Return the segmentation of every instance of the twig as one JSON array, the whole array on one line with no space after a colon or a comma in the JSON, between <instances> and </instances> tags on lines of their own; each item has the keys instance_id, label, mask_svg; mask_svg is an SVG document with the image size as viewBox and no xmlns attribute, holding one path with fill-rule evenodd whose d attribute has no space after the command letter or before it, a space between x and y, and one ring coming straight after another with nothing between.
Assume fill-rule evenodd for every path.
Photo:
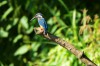
<instances>
[{"instance_id":1,"label":"twig","mask_svg":"<svg viewBox=\"0 0 100 66\"><path fill-rule=\"evenodd\" d=\"M60 38L49 33L45 34L47 35L43 34L43 30L40 29L42 28L37 27L39 28L34 28L36 34L39 34L43 36L48 39L57 43L63 47L67 49L72 53L79 59L84 63L87 65L85 66L98 66L90 60L84 53L85 52L82 52L77 49L71 44L61 39Z\"/></svg>"}]
</instances>

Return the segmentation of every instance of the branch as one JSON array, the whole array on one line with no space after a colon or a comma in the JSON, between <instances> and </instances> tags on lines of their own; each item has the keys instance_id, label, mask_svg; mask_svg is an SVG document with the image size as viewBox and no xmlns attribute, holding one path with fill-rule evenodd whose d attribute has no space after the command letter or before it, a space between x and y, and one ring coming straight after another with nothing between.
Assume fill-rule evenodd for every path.
<instances>
[{"instance_id":1,"label":"branch","mask_svg":"<svg viewBox=\"0 0 100 66\"><path fill-rule=\"evenodd\" d=\"M87 65L85 66L98 66L90 60L84 53L85 52L80 51L77 49L71 44L61 39L60 38L49 33L45 34L47 35L43 34L43 29L42 31L40 27L36 27L38 28L34 28L35 33L38 34L39 34L48 39L52 41L57 43L66 49L67 49L72 53L79 59L84 63Z\"/></svg>"}]
</instances>

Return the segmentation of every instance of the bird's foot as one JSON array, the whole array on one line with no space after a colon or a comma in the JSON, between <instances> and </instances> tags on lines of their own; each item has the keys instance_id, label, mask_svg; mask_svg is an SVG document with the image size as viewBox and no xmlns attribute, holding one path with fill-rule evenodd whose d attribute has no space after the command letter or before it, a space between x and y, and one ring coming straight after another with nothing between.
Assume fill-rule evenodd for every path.
<instances>
[{"instance_id":1,"label":"bird's foot","mask_svg":"<svg viewBox=\"0 0 100 66\"><path fill-rule=\"evenodd\" d=\"M35 27L34 30L36 34L42 34L43 33L43 29L42 29L39 27Z\"/></svg>"}]
</instances>

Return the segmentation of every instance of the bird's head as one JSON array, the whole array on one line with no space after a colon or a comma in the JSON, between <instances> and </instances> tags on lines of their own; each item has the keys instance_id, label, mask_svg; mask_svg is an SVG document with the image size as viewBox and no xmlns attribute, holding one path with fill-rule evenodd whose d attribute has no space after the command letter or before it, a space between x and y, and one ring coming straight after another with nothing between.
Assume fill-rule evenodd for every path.
<instances>
[{"instance_id":1,"label":"bird's head","mask_svg":"<svg viewBox=\"0 0 100 66\"><path fill-rule=\"evenodd\" d=\"M37 13L31 20L35 19L35 18L39 19L42 18L42 14L41 13Z\"/></svg>"}]
</instances>

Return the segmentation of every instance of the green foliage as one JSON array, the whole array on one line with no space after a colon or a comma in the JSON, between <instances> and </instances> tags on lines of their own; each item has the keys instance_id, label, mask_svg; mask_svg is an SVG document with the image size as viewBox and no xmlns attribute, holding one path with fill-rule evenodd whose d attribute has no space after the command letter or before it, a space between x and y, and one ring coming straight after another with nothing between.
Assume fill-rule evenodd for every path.
<instances>
[{"instance_id":1,"label":"green foliage","mask_svg":"<svg viewBox=\"0 0 100 66\"><path fill-rule=\"evenodd\" d=\"M84 64L77 59L74 55L65 49L55 43L52 42L34 33L33 28L39 26L36 20L33 20L31 23L30 20L37 12L41 12L46 20L49 28L48 27L48 32L49 32L71 43L77 48L82 51L95 63L99 66L100 66L100 42L100 19L98 15L100 15L100 12L98 12L100 9L99 5L100 6L99 2L93 2L89 0L87 1L81 0L81 2L77 0L53 0L49 1L45 0L1 0L0 3L0 66L43 66L85 66L85 64ZM93 7L91 11L91 9L92 5ZM92 2L91 3L91 4L88 3Z\"/></svg>"},{"instance_id":2,"label":"green foliage","mask_svg":"<svg viewBox=\"0 0 100 66\"><path fill-rule=\"evenodd\" d=\"M30 47L30 45L24 45L19 48L18 49L14 54L15 56L19 55L23 55L24 54L28 51L29 51Z\"/></svg>"}]
</instances>

